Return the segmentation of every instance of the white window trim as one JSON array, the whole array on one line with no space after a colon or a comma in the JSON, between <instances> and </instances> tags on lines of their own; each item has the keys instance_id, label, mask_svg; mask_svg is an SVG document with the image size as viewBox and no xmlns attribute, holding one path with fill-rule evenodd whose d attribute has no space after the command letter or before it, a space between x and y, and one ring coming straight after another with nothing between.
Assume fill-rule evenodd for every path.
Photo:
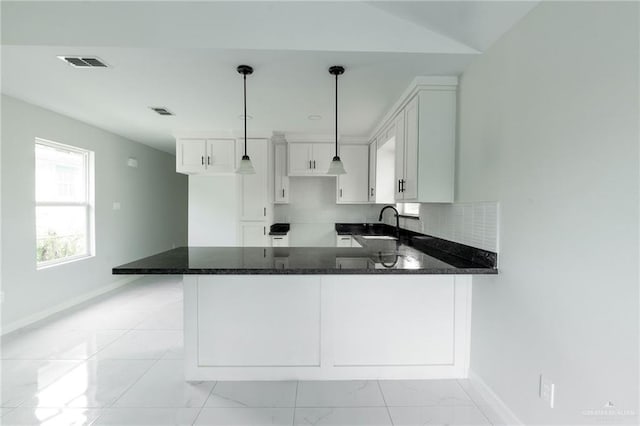
<instances>
[{"instance_id":1,"label":"white window trim","mask_svg":"<svg viewBox=\"0 0 640 426\"><path fill-rule=\"evenodd\" d=\"M87 252L79 255L46 261L38 262L36 257L36 270L46 269L55 266L71 263L81 260L93 258L96 254L95 243L95 156L93 151L40 138L35 138L35 144L82 154L85 156L86 202L59 202L35 201L34 206L34 211L37 207L58 206L84 206L86 217ZM35 242L37 248L37 238ZM34 166L34 175L35 173L35 164Z\"/></svg>"}]
</instances>

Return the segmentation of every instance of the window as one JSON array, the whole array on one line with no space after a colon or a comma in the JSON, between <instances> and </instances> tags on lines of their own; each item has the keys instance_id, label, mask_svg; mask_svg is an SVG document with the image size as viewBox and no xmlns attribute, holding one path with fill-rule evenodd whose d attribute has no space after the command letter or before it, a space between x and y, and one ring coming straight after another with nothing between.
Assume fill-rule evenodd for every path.
<instances>
[{"instance_id":1,"label":"window","mask_svg":"<svg viewBox=\"0 0 640 426\"><path fill-rule=\"evenodd\" d=\"M396 206L399 213L399 214L407 216L412 216L419 217L420 211L420 203L397 203Z\"/></svg>"},{"instance_id":2,"label":"window","mask_svg":"<svg viewBox=\"0 0 640 426\"><path fill-rule=\"evenodd\" d=\"M41 268L93 256L94 252L93 163L93 152L36 138L35 145L35 187L36 239L36 253L37 267Z\"/></svg>"}]
</instances>

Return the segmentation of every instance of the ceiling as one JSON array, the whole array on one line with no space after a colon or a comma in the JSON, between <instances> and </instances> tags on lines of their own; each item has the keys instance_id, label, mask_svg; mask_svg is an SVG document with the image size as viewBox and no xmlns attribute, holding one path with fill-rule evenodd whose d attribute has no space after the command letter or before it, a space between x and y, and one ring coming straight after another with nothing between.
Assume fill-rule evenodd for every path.
<instances>
[{"instance_id":1,"label":"ceiling","mask_svg":"<svg viewBox=\"0 0 640 426\"><path fill-rule=\"evenodd\" d=\"M536 2L308 2L183 2L53 2L2 2L2 92L173 154L175 134L200 131L238 131L242 126L242 78L234 68L242 62L254 66L255 72L247 78L249 133L285 132L331 134L334 126L334 79L327 71L329 65L343 64L347 71L340 79L340 135L367 136L416 75L460 75L472 61L535 6ZM58 55L95 55L111 66L106 69L75 69L58 59ZM166 106L175 116L159 116L147 107ZM308 120L309 114L323 117L319 120Z\"/></svg>"}]
</instances>

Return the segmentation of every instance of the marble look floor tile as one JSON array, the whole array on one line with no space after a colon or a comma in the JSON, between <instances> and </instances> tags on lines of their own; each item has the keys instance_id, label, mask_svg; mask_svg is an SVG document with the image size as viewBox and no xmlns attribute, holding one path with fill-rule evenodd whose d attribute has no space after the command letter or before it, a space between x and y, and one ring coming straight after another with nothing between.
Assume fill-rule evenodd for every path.
<instances>
[{"instance_id":1,"label":"marble look floor tile","mask_svg":"<svg viewBox=\"0 0 640 426\"><path fill-rule=\"evenodd\" d=\"M51 318L26 327L28 329L41 329L86 330L127 330L135 327L148 317L149 312L138 310L112 309L102 309L99 305L83 307L82 309Z\"/></svg>"},{"instance_id":2,"label":"marble look floor tile","mask_svg":"<svg viewBox=\"0 0 640 426\"><path fill-rule=\"evenodd\" d=\"M297 383L293 381L288 382L284 381L273 382L265 381L236 381L234 382L218 382L211 393L205 405L207 407L295 407L295 400Z\"/></svg>"},{"instance_id":3,"label":"marble look floor tile","mask_svg":"<svg viewBox=\"0 0 640 426\"><path fill-rule=\"evenodd\" d=\"M76 367L68 372L31 398L21 406L38 407L106 407L111 405L153 365L155 361L149 360L90 360Z\"/></svg>"},{"instance_id":4,"label":"marble look floor tile","mask_svg":"<svg viewBox=\"0 0 640 426\"><path fill-rule=\"evenodd\" d=\"M199 408L108 408L103 410L98 418L92 425L140 426L147 425L160 426L177 425L181 426L192 425L200 410Z\"/></svg>"},{"instance_id":5,"label":"marble look floor tile","mask_svg":"<svg viewBox=\"0 0 640 426\"><path fill-rule=\"evenodd\" d=\"M252 407L232 408L228 407L224 408L210 408L203 408L194 425L221 426L253 426L284 425L289 426L293 424L294 408L258 408Z\"/></svg>"},{"instance_id":6,"label":"marble look floor tile","mask_svg":"<svg viewBox=\"0 0 640 426\"><path fill-rule=\"evenodd\" d=\"M456 380L381 380L380 384L387 406L450 406L454 405L458 406L473 405L472 401L457 382Z\"/></svg>"},{"instance_id":7,"label":"marble look floor tile","mask_svg":"<svg viewBox=\"0 0 640 426\"><path fill-rule=\"evenodd\" d=\"M385 425L392 425L386 407L345 407L331 408L327 407L325 408L296 408L295 411L294 425L333 426L353 426L364 425L368 426Z\"/></svg>"},{"instance_id":8,"label":"marble look floor tile","mask_svg":"<svg viewBox=\"0 0 640 426\"><path fill-rule=\"evenodd\" d=\"M82 363L81 361L39 360L4 360L1 365L2 373L2 389L1 396L2 398L1 407L16 407L26 400L31 398L63 375Z\"/></svg>"},{"instance_id":9,"label":"marble look floor tile","mask_svg":"<svg viewBox=\"0 0 640 426\"><path fill-rule=\"evenodd\" d=\"M20 332L10 334L2 339L1 359L42 359L85 360L123 335L126 330L105 330L101 331L87 330L64 330L44 328L38 329L26 329Z\"/></svg>"},{"instance_id":10,"label":"marble look floor tile","mask_svg":"<svg viewBox=\"0 0 640 426\"><path fill-rule=\"evenodd\" d=\"M504 420L502 418L489 403L485 400L480 392L473 386L469 380L465 379L458 379L457 381L469 396L475 404L477 408L481 411L491 424L504 424Z\"/></svg>"},{"instance_id":11,"label":"marble look floor tile","mask_svg":"<svg viewBox=\"0 0 640 426\"><path fill-rule=\"evenodd\" d=\"M138 330L131 330L112 344L97 353L94 358L103 359L160 359L169 351L179 352L182 348L183 344L182 331Z\"/></svg>"},{"instance_id":12,"label":"marble look floor tile","mask_svg":"<svg viewBox=\"0 0 640 426\"><path fill-rule=\"evenodd\" d=\"M57 426L78 426L91 425L100 414L99 410L85 409L53 408L26 408L20 407L13 410L2 418L2 425L7 426L30 425Z\"/></svg>"},{"instance_id":13,"label":"marble look floor tile","mask_svg":"<svg viewBox=\"0 0 640 426\"><path fill-rule=\"evenodd\" d=\"M14 410L16 408L0 408L0 418L1 418L6 415L10 412Z\"/></svg>"},{"instance_id":14,"label":"marble look floor tile","mask_svg":"<svg viewBox=\"0 0 640 426\"><path fill-rule=\"evenodd\" d=\"M145 330L183 330L183 311L182 302L169 304L149 314L151 315L135 327L136 329Z\"/></svg>"},{"instance_id":15,"label":"marble look floor tile","mask_svg":"<svg viewBox=\"0 0 640 426\"><path fill-rule=\"evenodd\" d=\"M434 425L488 425L490 424L484 416L476 407L470 406L432 406L428 407L389 407L394 426Z\"/></svg>"},{"instance_id":16,"label":"marble look floor tile","mask_svg":"<svg viewBox=\"0 0 640 426\"><path fill-rule=\"evenodd\" d=\"M296 405L298 407L358 407L385 406L383 398L378 385L375 380L369 381L299 381Z\"/></svg>"},{"instance_id":17,"label":"marble look floor tile","mask_svg":"<svg viewBox=\"0 0 640 426\"><path fill-rule=\"evenodd\" d=\"M216 382L202 382L194 383L185 381L183 362L178 360L160 360L149 370L113 405L117 407L202 407Z\"/></svg>"}]
</instances>

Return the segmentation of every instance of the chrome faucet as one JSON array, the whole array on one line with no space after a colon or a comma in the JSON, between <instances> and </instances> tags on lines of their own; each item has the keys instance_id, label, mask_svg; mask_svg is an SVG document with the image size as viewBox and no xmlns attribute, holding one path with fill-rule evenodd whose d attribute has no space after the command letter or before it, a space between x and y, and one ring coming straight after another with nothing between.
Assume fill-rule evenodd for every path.
<instances>
[{"instance_id":1,"label":"chrome faucet","mask_svg":"<svg viewBox=\"0 0 640 426\"><path fill-rule=\"evenodd\" d=\"M389 205L382 208L379 215L379 221L382 221L384 211L387 209L391 209L395 212L396 224L396 237L399 238L400 236L399 216L399 212L397 210L394 206Z\"/></svg>"}]
</instances>

